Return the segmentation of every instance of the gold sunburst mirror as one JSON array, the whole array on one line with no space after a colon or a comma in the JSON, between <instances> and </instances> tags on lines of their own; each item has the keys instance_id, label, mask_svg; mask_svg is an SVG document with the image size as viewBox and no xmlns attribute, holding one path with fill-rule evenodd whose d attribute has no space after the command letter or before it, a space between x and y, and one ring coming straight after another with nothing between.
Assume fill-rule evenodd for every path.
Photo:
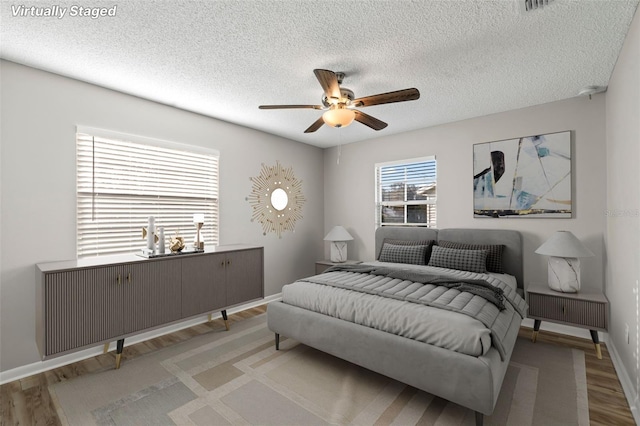
<instances>
[{"instance_id":1,"label":"gold sunburst mirror","mask_svg":"<svg viewBox=\"0 0 640 426\"><path fill-rule=\"evenodd\" d=\"M292 167L284 168L277 161L275 166L270 167L263 164L260 175L249 178L252 182L252 192L247 198L252 207L253 212L251 221L257 220L261 223L264 236L269 232L275 232L280 239L284 231L294 231L296 221L302 218L301 212L305 199L302 193L302 182L295 177Z\"/></svg>"}]
</instances>

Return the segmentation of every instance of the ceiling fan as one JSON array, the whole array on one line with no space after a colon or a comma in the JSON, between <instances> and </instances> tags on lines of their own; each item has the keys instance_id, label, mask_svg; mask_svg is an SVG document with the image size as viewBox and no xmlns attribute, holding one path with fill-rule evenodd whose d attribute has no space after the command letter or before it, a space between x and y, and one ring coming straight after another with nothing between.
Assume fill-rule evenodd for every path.
<instances>
[{"instance_id":1,"label":"ceiling fan","mask_svg":"<svg viewBox=\"0 0 640 426\"><path fill-rule=\"evenodd\" d=\"M305 133L315 132L325 123L333 127L346 127L355 120L377 131L387 128L387 123L360 111L355 108L406 101L417 100L420 96L418 89L412 88L390 92L359 98L355 98L352 90L340 86L345 75L344 73L321 69L314 69L314 73L324 91L321 105L260 105L258 109L310 109L325 110L324 114L303 132Z\"/></svg>"}]
</instances>

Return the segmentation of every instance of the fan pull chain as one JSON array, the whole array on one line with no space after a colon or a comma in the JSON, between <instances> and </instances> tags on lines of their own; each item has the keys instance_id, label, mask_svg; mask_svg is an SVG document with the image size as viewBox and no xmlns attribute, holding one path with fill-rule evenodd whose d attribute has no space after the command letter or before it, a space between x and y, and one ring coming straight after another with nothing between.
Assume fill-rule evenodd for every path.
<instances>
[{"instance_id":1,"label":"fan pull chain","mask_svg":"<svg viewBox=\"0 0 640 426\"><path fill-rule=\"evenodd\" d=\"M342 128L339 128L338 130L339 138L338 150L337 159L337 163L335 164L339 165L340 164L340 160L342 145Z\"/></svg>"}]
</instances>

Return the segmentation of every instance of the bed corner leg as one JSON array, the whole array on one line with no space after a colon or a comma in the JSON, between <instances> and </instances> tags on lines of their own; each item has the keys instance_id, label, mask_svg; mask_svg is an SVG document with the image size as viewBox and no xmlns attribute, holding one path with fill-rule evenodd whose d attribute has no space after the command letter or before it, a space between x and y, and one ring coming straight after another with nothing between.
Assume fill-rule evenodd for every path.
<instances>
[{"instance_id":1,"label":"bed corner leg","mask_svg":"<svg viewBox=\"0 0 640 426\"><path fill-rule=\"evenodd\" d=\"M483 426L483 414L477 411L475 413L475 420L476 426Z\"/></svg>"},{"instance_id":2,"label":"bed corner leg","mask_svg":"<svg viewBox=\"0 0 640 426\"><path fill-rule=\"evenodd\" d=\"M275 346L276 350L279 350L280 336L278 333L275 333Z\"/></svg>"}]
</instances>

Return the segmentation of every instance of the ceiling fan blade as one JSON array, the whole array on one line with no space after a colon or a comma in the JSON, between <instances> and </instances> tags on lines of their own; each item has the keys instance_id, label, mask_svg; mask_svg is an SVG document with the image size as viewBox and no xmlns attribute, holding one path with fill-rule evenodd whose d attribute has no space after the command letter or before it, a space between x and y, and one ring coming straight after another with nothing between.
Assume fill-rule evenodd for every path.
<instances>
[{"instance_id":1,"label":"ceiling fan blade","mask_svg":"<svg viewBox=\"0 0 640 426\"><path fill-rule=\"evenodd\" d=\"M324 107L320 105L261 105L260 104L259 109L315 109L320 110L324 109Z\"/></svg>"},{"instance_id":2,"label":"ceiling fan blade","mask_svg":"<svg viewBox=\"0 0 640 426\"><path fill-rule=\"evenodd\" d=\"M314 73L318 80L325 93L328 98L332 98L339 99L341 96L340 88L336 74L333 71L321 69L314 69Z\"/></svg>"},{"instance_id":3,"label":"ceiling fan blade","mask_svg":"<svg viewBox=\"0 0 640 426\"><path fill-rule=\"evenodd\" d=\"M409 88L411 89L406 89L359 98L352 101L352 105L359 107L363 107L375 105L416 100L420 98L420 94L417 88Z\"/></svg>"},{"instance_id":4,"label":"ceiling fan blade","mask_svg":"<svg viewBox=\"0 0 640 426\"><path fill-rule=\"evenodd\" d=\"M381 130L387 127L388 124L378 119L360 111L354 109L355 115L355 120L377 131Z\"/></svg>"},{"instance_id":5,"label":"ceiling fan blade","mask_svg":"<svg viewBox=\"0 0 640 426\"><path fill-rule=\"evenodd\" d=\"M309 127L303 132L305 133L309 133L314 132L320 128L324 123L323 117L322 116L317 120Z\"/></svg>"}]
</instances>

